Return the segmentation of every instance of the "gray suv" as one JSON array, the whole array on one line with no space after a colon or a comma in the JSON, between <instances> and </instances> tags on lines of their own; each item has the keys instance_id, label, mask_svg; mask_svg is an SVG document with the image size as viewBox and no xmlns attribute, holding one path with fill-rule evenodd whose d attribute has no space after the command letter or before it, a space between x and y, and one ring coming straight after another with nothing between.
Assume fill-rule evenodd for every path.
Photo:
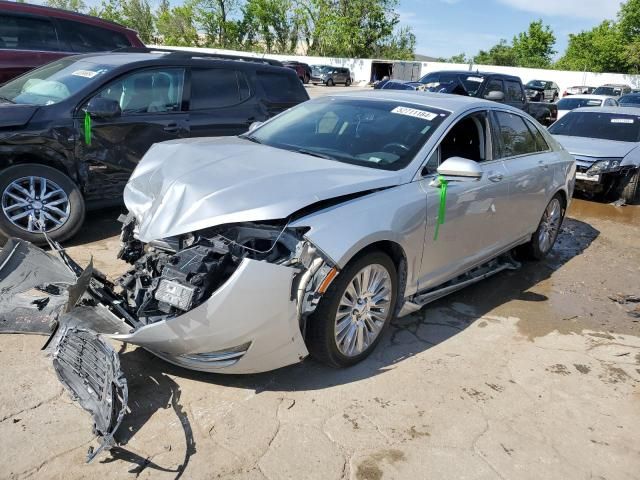
<instances>
[{"instance_id":1,"label":"gray suv","mask_svg":"<svg viewBox=\"0 0 640 480\"><path fill-rule=\"evenodd\" d=\"M314 85L323 84L327 86L333 86L337 84L343 84L346 86L350 86L352 82L351 71L347 68L337 67L322 65L317 65L312 67L312 72L311 81Z\"/></svg>"}]
</instances>

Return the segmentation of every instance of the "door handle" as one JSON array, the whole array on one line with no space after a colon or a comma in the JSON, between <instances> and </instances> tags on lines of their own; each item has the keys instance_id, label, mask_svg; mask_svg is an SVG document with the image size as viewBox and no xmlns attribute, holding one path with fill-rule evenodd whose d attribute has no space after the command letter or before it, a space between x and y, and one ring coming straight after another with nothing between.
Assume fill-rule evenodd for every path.
<instances>
[{"instance_id":1,"label":"door handle","mask_svg":"<svg viewBox=\"0 0 640 480\"><path fill-rule=\"evenodd\" d=\"M541 160L539 161L538 162L538 166L542 169L548 169L548 164L542 160Z\"/></svg>"},{"instance_id":2,"label":"door handle","mask_svg":"<svg viewBox=\"0 0 640 480\"><path fill-rule=\"evenodd\" d=\"M499 182L503 180L503 174L499 173L495 173L488 176L489 180L493 182Z\"/></svg>"},{"instance_id":3,"label":"door handle","mask_svg":"<svg viewBox=\"0 0 640 480\"><path fill-rule=\"evenodd\" d=\"M175 132L179 131L179 126L176 124L170 124L166 126L165 126L163 130L166 132L174 133Z\"/></svg>"}]
</instances>

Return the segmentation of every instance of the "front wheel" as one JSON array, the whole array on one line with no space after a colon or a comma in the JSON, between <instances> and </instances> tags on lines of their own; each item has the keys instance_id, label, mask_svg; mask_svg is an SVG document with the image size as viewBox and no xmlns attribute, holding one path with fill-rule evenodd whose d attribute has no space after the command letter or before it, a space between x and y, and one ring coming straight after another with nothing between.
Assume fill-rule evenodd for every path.
<instances>
[{"instance_id":1,"label":"front wheel","mask_svg":"<svg viewBox=\"0 0 640 480\"><path fill-rule=\"evenodd\" d=\"M334 79L329 79L328 81L327 79L326 86L328 86L333 87L335 84L333 80Z\"/></svg>"},{"instance_id":2,"label":"front wheel","mask_svg":"<svg viewBox=\"0 0 640 480\"><path fill-rule=\"evenodd\" d=\"M621 199L627 204L631 204L640 203L640 167L636 171L624 177L620 180L621 190Z\"/></svg>"},{"instance_id":3,"label":"front wheel","mask_svg":"<svg viewBox=\"0 0 640 480\"><path fill-rule=\"evenodd\" d=\"M34 164L23 164L10 167L0 173L0 198L2 210L0 214L0 232L7 237L18 237L29 241L37 245L46 245L46 240L41 231L45 231L51 239L61 242L73 236L81 226L85 216L85 204L78 186L66 175L58 170L44 165Z\"/></svg>"},{"instance_id":4,"label":"front wheel","mask_svg":"<svg viewBox=\"0 0 640 480\"><path fill-rule=\"evenodd\" d=\"M523 246L523 251L527 257L536 260L541 260L545 258L551 250L555 243L564 219L565 211L564 201L561 195L557 194L551 200L544 211L538 227L531 239L529 243Z\"/></svg>"},{"instance_id":5,"label":"front wheel","mask_svg":"<svg viewBox=\"0 0 640 480\"><path fill-rule=\"evenodd\" d=\"M361 256L349 263L334 281L320 301L318 307L308 320L307 345L312 356L316 359L330 366L339 368L351 366L363 360L374 350L393 315L398 289L397 271L395 265L389 256L381 252L375 251Z\"/></svg>"}]
</instances>

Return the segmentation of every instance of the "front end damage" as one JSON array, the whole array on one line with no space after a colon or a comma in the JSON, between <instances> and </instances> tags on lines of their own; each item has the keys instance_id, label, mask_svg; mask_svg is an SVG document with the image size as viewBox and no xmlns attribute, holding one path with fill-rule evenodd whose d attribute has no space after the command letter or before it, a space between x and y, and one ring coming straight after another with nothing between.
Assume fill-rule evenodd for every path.
<instances>
[{"instance_id":1,"label":"front end damage","mask_svg":"<svg viewBox=\"0 0 640 480\"><path fill-rule=\"evenodd\" d=\"M51 356L57 375L76 401L92 415L99 448L89 451L88 460L114 444L114 435L125 413L128 394L126 380L120 368L118 356L108 339L114 339L141 346L171 363L195 370L225 373L253 373L271 370L298 362L308 355L304 340L306 322L337 272L333 264L305 238L306 229L290 228L286 222L245 223L221 226L143 244L137 239L135 221L129 217L123 219L122 246L118 256L132 265L131 269L112 283L90 266L83 270L57 245L52 245L56 251L49 254L27 242L11 239L0 254L0 317L13 319L15 325L35 319L56 327L46 347Z\"/></svg>"}]
</instances>

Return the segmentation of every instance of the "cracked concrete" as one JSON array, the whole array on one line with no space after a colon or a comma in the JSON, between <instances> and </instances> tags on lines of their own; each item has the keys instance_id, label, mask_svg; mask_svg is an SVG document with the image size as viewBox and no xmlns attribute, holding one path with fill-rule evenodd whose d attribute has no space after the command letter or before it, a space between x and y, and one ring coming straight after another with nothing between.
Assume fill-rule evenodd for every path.
<instances>
[{"instance_id":1,"label":"cracked concrete","mask_svg":"<svg viewBox=\"0 0 640 480\"><path fill-rule=\"evenodd\" d=\"M49 362L39 349L46 338L32 335L0 335L0 361L4 367L0 395L0 436L4 453L0 457L0 478L77 479L91 477L118 478L275 480L308 478L368 480L428 478L477 479L638 479L640 464L640 320L632 314L637 305L614 302L610 297L640 294L639 207L618 208L581 201L574 203L557 248L548 260L540 264L526 263L520 271L507 272L439 301L412 316L395 321L370 359L348 370L333 370L311 361L262 375L228 377L184 371L132 346L122 346L121 361L130 385L130 409L118 436L122 445L84 465L85 450L93 443L88 415L70 400L57 381ZM85 263L93 253L95 265L109 275L116 275L125 267L113 259L118 247L116 211L96 214L69 253Z\"/></svg>"}]
</instances>

